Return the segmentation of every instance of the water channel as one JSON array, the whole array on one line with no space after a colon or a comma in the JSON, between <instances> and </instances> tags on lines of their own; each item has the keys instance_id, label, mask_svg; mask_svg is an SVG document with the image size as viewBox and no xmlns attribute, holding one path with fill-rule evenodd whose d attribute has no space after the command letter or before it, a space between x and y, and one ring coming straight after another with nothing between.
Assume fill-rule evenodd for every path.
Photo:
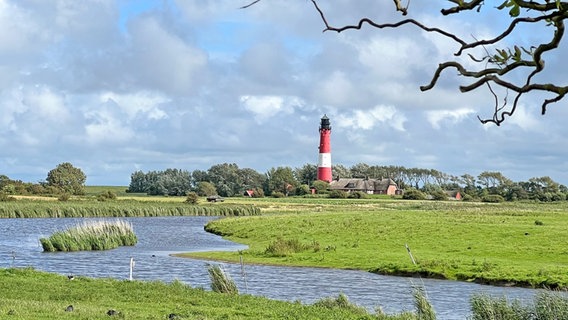
<instances>
[{"instance_id":1,"label":"water channel","mask_svg":"<svg viewBox=\"0 0 568 320\"><path fill-rule=\"evenodd\" d=\"M195 251L243 250L245 246L225 240L220 237L204 232L203 226L214 217L154 217L150 218L122 218L132 223L139 241L136 246L103 251L60 253L44 253L38 240L86 220L77 218L42 219L0 219L0 267L32 267L36 269L60 274L128 279L131 256L135 262L133 277L137 280L159 280L167 282L178 280L194 287L209 289L210 283L207 269L208 261L173 257L172 253ZM412 287L421 284L425 289L429 299L436 311L438 319L466 319L470 314L469 298L475 293L483 293L512 299L531 300L537 291L532 289L495 287L463 282L375 275L369 272L315 268L300 268L247 265L221 263L222 267L230 274L237 284L240 292L287 301L300 301L307 304L312 303L324 297L336 297L341 293L346 294L350 301L373 311L380 306L387 314L413 310Z\"/></svg>"}]
</instances>

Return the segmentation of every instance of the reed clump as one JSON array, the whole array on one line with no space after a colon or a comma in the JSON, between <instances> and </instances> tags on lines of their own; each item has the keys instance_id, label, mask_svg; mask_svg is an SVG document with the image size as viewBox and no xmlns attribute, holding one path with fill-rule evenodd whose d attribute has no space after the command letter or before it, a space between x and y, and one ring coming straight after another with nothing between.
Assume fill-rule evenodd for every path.
<instances>
[{"instance_id":1,"label":"reed clump","mask_svg":"<svg viewBox=\"0 0 568 320\"><path fill-rule=\"evenodd\" d=\"M218 265L208 265L208 272L210 277L211 283L211 287L212 291L219 293L232 294L237 295L239 292L236 284L232 278Z\"/></svg>"},{"instance_id":2,"label":"reed clump","mask_svg":"<svg viewBox=\"0 0 568 320\"><path fill-rule=\"evenodd\" d=\"M102 250L107 250L116 248L120 246L134 246L137 242L137 238L130 223L122 220L110 221L87 221L63 231L56 232L48 238L41 238L40 241L44 251L48 252L61 251L79 251Z\"/></svg>"},{"instance_id":3,"label":"reed clump","mask_svg":"<svg viewBox=\"0 0 568 320\"><path fill-rule=\"evenodd\" d=\"M527 302L522 302L516 299L509 302L505 297L492 297L486 294L477 294L472 296L470 303L471 303L472 315L471 319L476 320L502 319L506 320L521 319L542 320L555 319L568 319L568 297L565 292L549 291L544 291L537 294L534 298L533 303Z\"/></svg>"}]
</instances>

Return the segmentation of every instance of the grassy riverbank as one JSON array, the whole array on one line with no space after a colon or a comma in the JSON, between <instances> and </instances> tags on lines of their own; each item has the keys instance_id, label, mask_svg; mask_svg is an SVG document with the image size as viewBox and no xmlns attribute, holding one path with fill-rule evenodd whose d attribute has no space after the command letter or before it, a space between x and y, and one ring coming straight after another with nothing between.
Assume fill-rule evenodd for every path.
<instances>
[{"instance_id":1,"label":"grassy riverbank","mask_svg":"<svg viewBox=\"0 0 568 320\"><path fill-rule=\"evenodd\" d=\"M107 279L94 279L78 277L71 281L65 276L45 273L28 269L0 269L0 319L33 319L37 320L84 319L263 319L418 319L410 314L394 316L380 316L370 315L366 311L356 308L331 307L330 304L311 305L271 300L265 298L248 295L232 295L222 294L198 288L192 288L179 282L172 283L131 281ZM111 318L108 314L111 310L115 312Z\"/></svg>"},{"instance_id":2,"label":"grassy riverbank","mask_svg":"<svg viewBox=\"0 0 568 320\"><path fill-rule=\"evenodd\" d=\"M384 274L413 275L505 285L564 288L568 286L568 203L543 204L539 203L514 203L492 204L479 203L388 200L362 200L300 199L276 200L263 199L254 201L256 206L263 208L264 216L225 219L209 222L206 230L225 236L231 240L249 245L251 249L241 252L245 262L254 263L358 269ZM195 257L239 261L239 252L214 252L210 253L191 253ZM413 263L405 245L409 246L416 264Z\"/></svg>"}]
</instances>

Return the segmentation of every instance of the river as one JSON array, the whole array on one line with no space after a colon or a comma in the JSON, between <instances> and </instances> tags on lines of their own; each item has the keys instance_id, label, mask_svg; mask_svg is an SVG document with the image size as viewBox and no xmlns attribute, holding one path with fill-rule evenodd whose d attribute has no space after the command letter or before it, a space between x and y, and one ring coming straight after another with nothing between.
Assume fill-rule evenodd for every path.
<instances>
[{"instance_id":1,"label":"river","mask_svg":"<svg viewBox=\"0 0 568 320\"><path fill-rule=\"evenodd\" d=\"M210 282L206 267L210 262L201 260L173 257L172 253L194 251L243 250L246 246L228 241L204 231L203 226L214 217L154 217L150 218L121 218L131 222L138 238L138 245L131 247L123 247L106 251L44 253L39 242L41 238L75 225L88 218L72 218L0 219L0 267L33 267L40 270L62 274L95 277L109 277L128 280L130 268L130 259L134 258L133 279L138 280L161 280L167 282L178 280L192 286L209 289ZM288 301L299 301L308 304L325 297L336 297L343 292L350 301L373 311L378 307L389 314L413 310L412 290L415 285L423 286L439 320L466 319L470 314L469 298L476 293L485 293L494 296L531 301L538 290L521 288L499 287L454 281L384 276L361 271L309 268L246 265L222 263L223 267L237 283L240 292Z\"/></svg>"}]
</instances>

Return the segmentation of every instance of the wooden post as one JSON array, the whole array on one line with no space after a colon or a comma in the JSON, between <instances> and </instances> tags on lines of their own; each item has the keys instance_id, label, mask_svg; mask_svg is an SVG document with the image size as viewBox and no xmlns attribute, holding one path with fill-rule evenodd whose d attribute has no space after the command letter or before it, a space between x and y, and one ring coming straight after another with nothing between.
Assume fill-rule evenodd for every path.
<instances>
[{"instance_id":1,"label":"wooden post","mask_svg":"<svg viewBox=\"0 0 568 320\"><path fill-rule=\"evenodd\" d=\"M416 265L415 259L414 259L410 249L408 245L406 243L405 246L410 257L413 264Z\"/></svg>"}]
</instances>

